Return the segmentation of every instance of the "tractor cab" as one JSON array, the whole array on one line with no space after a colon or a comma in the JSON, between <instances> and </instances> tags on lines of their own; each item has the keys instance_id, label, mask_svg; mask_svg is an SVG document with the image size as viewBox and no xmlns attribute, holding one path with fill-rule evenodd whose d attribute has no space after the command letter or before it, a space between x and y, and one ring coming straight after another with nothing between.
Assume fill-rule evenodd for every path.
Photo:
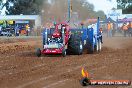
<instances>
[{"instance_id":1,"label":"tractor cab","mask_svg":"<svg viewBox=\"0 0 132 88\"><path fill-rule=\"evenodd\" d=\"M62 36L63 29L65 34L66 32L65 33L66 29L66 25L64 24L57 24L54 29L54 30L51 34L47 34L51 37L48 37L48 44L51 43L63 43L63 34Z\"/></svg>"},{"instance_id":2,"label":"tractor cab","mask_svg":"<svg viewBox=\"0 0 132 88\"><path fill-rule=\"evenodd\" d=\"M60 23L55 25L55 29L54 29L53 33L50 34L51 38L47 39L50 40L52 39L53 42L53 40L58 43L63 43L63 41L66 41L67 43L69 36L69 28L67 24L65 23Z\"/></svg>"},{"instance_id":3,"label":"tractor cab","mask_svg":"<svg viewBox=\"0 0 132 88\"><path fill-rule=\"evenodd\" d=\"M53 32L53 36L58 37L62 36L62 32L64 32L61 30L65 29L64 30L65 35L68 31L69 33L69 29L67 24L65 23L59 23L61 24L56 24L54 34Z\"/></svg>"}]
</instances>

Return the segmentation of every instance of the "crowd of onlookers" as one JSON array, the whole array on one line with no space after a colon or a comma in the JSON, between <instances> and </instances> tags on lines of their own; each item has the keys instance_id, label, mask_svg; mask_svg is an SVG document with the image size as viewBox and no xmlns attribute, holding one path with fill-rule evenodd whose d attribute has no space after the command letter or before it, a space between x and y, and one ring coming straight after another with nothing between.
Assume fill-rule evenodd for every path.
<instances>
[{"instance_id":1,"label":"crowd of onlookers","mask_svg":"<svg viewBox=\"0 0 132 88\"><path fill-rule=\"evenodd\" d=\"M124 32L124 37L129 36L131 36L132 38L132 22L128 22L130 23L123 23L122 27L121 28Z\"/></svg>"},{"instance_id":2,"label":"crowd of onlookers","mask_svg":"<svg viewBox=\"0 0 132 88\"><path fill-rule=\"evenodd\" d=\"M16 26L10 25L6 25L5 27L1 25L0 26L0 36L8 36L6 37L15 36L26 35L27 37L30 33L31 29L29 25L30 24L27 24L23 25L14 25Z\"/></svg>"},{"instance_id":3,"label":"crowd of onlookers","mask_svg":"<svg viewBox=\"0 0 132 88\"><path fill-rule=\"evenodd\" d=\"M107 35L108 37L112 37L114 35L115 31L121 31L119 32L123 33L124 37L128 36L131 37L132 37L132 22L125 22L121 25L120 29L118 26L117 29L113 27L113 23L109 22L107 24Z\"/></svg>"}]
</instances>

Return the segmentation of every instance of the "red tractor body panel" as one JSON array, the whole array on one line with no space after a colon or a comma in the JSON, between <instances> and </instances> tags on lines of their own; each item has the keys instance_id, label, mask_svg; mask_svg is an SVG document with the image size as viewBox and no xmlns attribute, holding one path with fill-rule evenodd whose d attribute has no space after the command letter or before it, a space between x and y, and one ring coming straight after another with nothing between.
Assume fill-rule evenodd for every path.
<instances>
[{"instance_id":1,"label":"red tractor body panel","mask_svg":"<svg viewBox=\"0 0 132 88\"><path fill-rule=\"evenodd\" d=\"M70 28L68 24L64 22L60 23L55 26L55 33L54 31L53 36L56 36L58 33L59 38L61 35L59 31L60 30L61 31L59 28L60 25L64 25L65 29L65 43L66 45L69 39L70 29Z\"/></svg>"},{"instance_id":2,"label":"red tractor body panel","mask_svg":"<svg viewBox=\"0 0 132 88\"><path fill-rule=\"evenodd\" d=\"M62 48L54 49L43 49L41 53L44 54L62 54L63 46Z\"/></svg>"},{"instance_id":3,"label":"red tractor body panel","mask_svg":"<svg viewBox=\"0 0 132 88\"><path fill-rule=\"evenodd\" d=\"M56 38L61 38L61 39L65 38L64 39L62 43L61 41L61 46L55 47L54 48L52 47L51 49L50 44L42 45L45 46L50 46L47 48L48 47L44 48L43 49L41 52L43 54L62 54L63 50L68 43L69 37L70 32L69 34L70 30L69 25L66 23L58 23L60 24L56 24L53 34L51 34L52 37L58 39ZM62 33L62 28L64 28L64 33ZM63 36L62 38L62 34L64 34L64 38ZM56 43L56 46L58 44L59 46L59 43ZM54 45L53 44L53 46L54 46Z\"/></svg>"}]
</instances>

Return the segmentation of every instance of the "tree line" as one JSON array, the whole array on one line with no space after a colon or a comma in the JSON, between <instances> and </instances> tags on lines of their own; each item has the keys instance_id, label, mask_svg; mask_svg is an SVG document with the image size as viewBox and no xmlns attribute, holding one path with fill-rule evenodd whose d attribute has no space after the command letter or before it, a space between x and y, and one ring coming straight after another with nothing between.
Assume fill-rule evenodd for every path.
<instances>
[{"instance_id":1,"label":"tree line","mask_svg":"<svg viewBox=\"0 0 132 88\"><path fill-rule=\"evenodd\" d=\"M53 18L53 17L57 19L62 18L66 15L68 8L67 0L7 0L6 3L2 4L1 3L0 5L1 8L5 6L7 10L6 9L6 14L9 15L21 15L19 14L28 15L38 15L38 14L43 16L43 19L46 20L48 18ZM77 12L79 14L79 18L82 20L86 19L87 18L97 18L98 16L102 18L100 19L105 19L105 15L103 11L94 11L94 6L88 2L86 1L88 0L71 0L72 8L72 12ZM2 3L3 0L0 0L0 2ZM13 6L10 6L10 4L13 4Z\"/></svg>"},{"instance_id":2,"label":"tree line","mask_svg":"<svg viewBox=\"0 0 132 88\"><path fill-rule=\"evenodd\" d=\"M118 9L122 9L123 14L132 14L132 0L117 0L117 7Z\"/></svg>"}]
</instances>

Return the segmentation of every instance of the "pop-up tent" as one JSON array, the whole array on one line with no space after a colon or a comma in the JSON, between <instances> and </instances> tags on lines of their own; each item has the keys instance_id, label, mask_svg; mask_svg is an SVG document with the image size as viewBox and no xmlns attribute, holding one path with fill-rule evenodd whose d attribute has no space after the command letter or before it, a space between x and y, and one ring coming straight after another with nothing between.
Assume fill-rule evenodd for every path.
<instances>
[{"instance_id":1,"label":"pop-up tent","mask_svg":"<svg viewBox=\"0 0 132 88\"><path fill-rule=\"evenodd\" d=\"M126 18L120 19L119 18L118 23L123 23L128 22L132 22L132 18L128 18L124 17Z\"/></svg>"},{"instance_id":2,"label":"pop-up tent","mask_svg":"<svg viewBox=\"0 0 132 88\"><path fill-rule=\"evenodd\" d=\"M116 23L116 21L115 21L109 17L109 19L108 17L105 21L105 23L111 22L112 23Z\"/></svg>"}]
</instances>

